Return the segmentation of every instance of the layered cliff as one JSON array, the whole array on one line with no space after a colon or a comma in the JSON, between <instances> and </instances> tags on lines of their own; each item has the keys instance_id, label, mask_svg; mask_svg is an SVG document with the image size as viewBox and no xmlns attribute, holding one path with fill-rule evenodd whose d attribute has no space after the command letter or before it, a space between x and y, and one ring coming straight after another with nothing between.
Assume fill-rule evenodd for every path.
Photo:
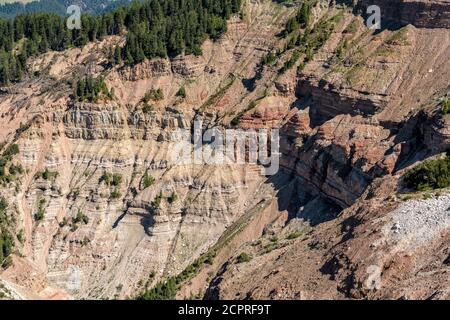
<instances>
[{"instance_id":1,"label":"layered cliff","mask_svg":"<svg viewBox=\"0 0 450 320\"><path fill-rule=\"evenodd\" d=\"M318 0L312 10L309 33L301 27L283 36L287 20L295 15L301 3L285 5L269 1L244 1L241 14L230 18L227 33L217 41L206 40L200 56L182 55L172 59L151 59L134 66L108 64L107 48L124 45L124 38L115 36L63 52L50 52L28 61L35 75L0 92L0 139L6 146L17 145L20 152L10 160L24 168L1 185L1 196L9 200L8 214L15 217L16 225L10 227L16 241L12 264L0 275L16 294L30 298L131 298L169 278L183 275L176 297L239 298L397 298L402 296L425 297L446 297L446 282L440 280L447 264L438 262L446 255L447 218L443 209L449 200L447 196L424 200L403 199L400 178L405 168L427 157L446 151L448 145L447 118L440 113L439 100L448 93L450 69L450 38L447 1L400 1L379 4L401 25L378 32L369 31L357 9ZM195 120L202 120L203 129L280 129L280 171L274 176L264 177L257 165L177 164L171 160L178 141L173 134L182 128L192 132ZM111 94L96 101L78 101L74 96L75 81L87 77L102 78ZM410 211L418 225L428 221L419 232L408 218ZM415 283L428 283L431 288L418 292ZM251 253L252 261L238 257L242 253ZM425 217L419 214L429 206L434 207ZM435 264L425 267L430 258ZM381 287L376 282L384 275Z\"/></svg>"}]
</instances>

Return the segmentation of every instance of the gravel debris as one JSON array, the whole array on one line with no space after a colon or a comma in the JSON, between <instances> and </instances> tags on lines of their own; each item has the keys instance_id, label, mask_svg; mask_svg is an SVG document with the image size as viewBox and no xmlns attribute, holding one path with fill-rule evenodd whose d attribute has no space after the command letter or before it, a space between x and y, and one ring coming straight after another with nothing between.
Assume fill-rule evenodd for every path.
<instances>
[{"instance_id":1,"label":"gravel debris","mask_svg":"<svg viewBox=\"0 0 450 320\"><path fill-rule=\"evenodd\" d=\"M442 233L446 229L450 227L450 195L444 195L439 197L423 200L412 200L404 203L397 209L390 214L392 221L383 227L382 232L389 242L401 247L401 249L408 249L412 250L425 244L431 241Z\"/></svg>"}]
</instances>

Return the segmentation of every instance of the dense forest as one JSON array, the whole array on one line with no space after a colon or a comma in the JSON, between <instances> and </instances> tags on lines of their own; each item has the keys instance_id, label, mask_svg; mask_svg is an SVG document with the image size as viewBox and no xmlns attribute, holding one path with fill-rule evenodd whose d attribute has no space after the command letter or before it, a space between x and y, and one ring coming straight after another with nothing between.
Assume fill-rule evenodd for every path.
<instances>
[{"instance_id":1,"label":"dense forest","mask_svg":"<svg viewBox=\"0 0 450 320\"><path fill-rule=\"evenodd\" d=\"M20 2L7 3L0 6L0 17L7 19L13 18L19 14L43 12L51 13L55 13L63 17L66 13L67 9L70 5L79 5L83 12L89 14L99 14L108 12L113 10L120 6L128 4L132 1L130 0L54 0L41 0L37 1L33 1L25 4Z\"/></svg>"},{"instance_id":2,"label":"dense forest","mask_svg":"<svg viewBox=\"0 0 450 320\"><path fill-rule=\"evenodd\" d=\"M63 1L59 0L44 0L40 1L35 1L25 4L20 2L8 3L0 5L0 17L7 19L13 18L19 14L41 12L49 12L56 13L64 15L67 7L65 7Z\"/></svg>"},{"instance_id":3,"label":"dense forest","mask_svg":"<svg viewBox=\"0 0 450 320\"><path fill-rule=\"evenodd\" d=\"M183 52L190 54L201 54L201 45L206 38L217 39L226 29L226 21L233 14L239 12L241 0L147 0L142 2L135 1L128 6L118 8L110 12L98 16L88 15L82 15L82 28L78 30L70 30L66 27L65 20L57 14L47 13L39 13L21 14L10 20L0 19L0 85L5 85L22 79L26 71L26 64L27 58L51 50L61 51L75 46L80 47L91 41L99 40L108 35L126 34L126 43L118 54L123 62L128 65L140 63L146 58L161 57L174 57Z\"/></svg>"}]
</instances>

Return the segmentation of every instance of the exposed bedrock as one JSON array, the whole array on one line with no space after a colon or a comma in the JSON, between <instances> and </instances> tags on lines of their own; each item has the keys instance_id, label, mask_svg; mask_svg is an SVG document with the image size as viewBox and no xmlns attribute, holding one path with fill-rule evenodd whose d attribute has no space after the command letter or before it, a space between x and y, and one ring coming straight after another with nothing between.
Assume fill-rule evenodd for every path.
<instances>
[{"instance_id":1,"label":"exposed bedrock","mask_svg":"<svg viewBox=\"0 0 450 320\"><path fill-rule=\"evenodd\" d=\"M372 96L368 93L360 93L360 96L353 96L346 95L341 90L325 80L321 80L317 81L313 78L306 78L299 81L297 88L297 95L312 99L312 108L311 112L313 119L319 123L332 118L339 114L362 115L367 116L376 114L377 109L381 107L381 96L373 95Z\"/></svg>"},{"instance_id":2,"label":"exposed bedrock","mask_svg":"<svg viewBox=\"0 0 450 320\"><path fill-rule=\"evenodd\" d=\"M381 9L381 14L383 18L406 24L411 24L420 28L450 28L450 1L446 0L361 0L358 5L364 9L372 5L378 5Z\"/></svg>"}]
</instances>

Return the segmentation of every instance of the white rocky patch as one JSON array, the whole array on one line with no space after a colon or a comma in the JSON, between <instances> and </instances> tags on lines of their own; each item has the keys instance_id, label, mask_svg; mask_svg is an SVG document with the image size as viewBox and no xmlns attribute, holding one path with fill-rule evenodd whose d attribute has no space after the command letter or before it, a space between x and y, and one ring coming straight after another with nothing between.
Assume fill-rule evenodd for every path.
<instances>
[{"instance_id":1,"label":"white rocky patch","mask_svg":"<svg viewBox=\"0 0 450 320\"><path fill-rule=\"evenodd\" d=\"M450 227L450 195L446 195L425 200L414 200L403 203L400 207L391 213L391 221L383 227L382 231L386 239L398 249L403 250L413 250L431 241L442 233L446 229Z\"/></svg>"}]
</instances>

